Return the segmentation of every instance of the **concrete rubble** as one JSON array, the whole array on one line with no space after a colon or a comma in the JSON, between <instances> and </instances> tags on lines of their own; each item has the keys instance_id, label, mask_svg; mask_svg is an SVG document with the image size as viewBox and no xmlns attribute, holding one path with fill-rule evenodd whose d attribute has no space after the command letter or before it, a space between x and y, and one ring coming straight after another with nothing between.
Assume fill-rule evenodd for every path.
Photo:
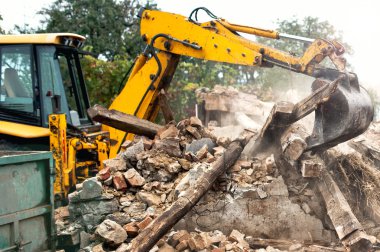
<instances>
[{"instance_id":1,"label":"concrete rubble","mask_svg":"<svg viewBox=\"0 0 380 252\"><path fill-rule=\"evenodd\" d=\"M377 142L372 140L380 137L380 127L375 122L366 134L329 150L321 156L294 153L285 155L279 151L274 150L254 156L243 155L227 172L220 176L200 202L164 236L150 251L345 251L349 248L351 240L346 243L342 240L328 215L328 211L318 188L318 180L325 168L339 187L353 212L362 226L358 230L368 236L372 243L376 244L380 238L380 199L379 195L380 177L378 162L380 162L380 149ZM169 124L159 130L153 140L143 136L136 136L133 142L125 142L124 149L116 158L104 161L104 168L94 178L90 178L77 186L76 190L69 195L69 205L56 209L56 221L59 248L68 249L77 248L81 251L128 251L131 241L158 216L172 205L176 200L220 156L233 138L243 135L256 136L257 129L239 128L239 133L231 137L231 127L204 127L201 121L195 116L175 124ZM261 126L265 121L261 118L257 124ZM350 251L364 251L356 250L352 247ZM298 139L293 134L291 139ZM297 157L290 161L289 157ZM233 95L241 97L239 93Z\"/></svg>"}]
</instances>

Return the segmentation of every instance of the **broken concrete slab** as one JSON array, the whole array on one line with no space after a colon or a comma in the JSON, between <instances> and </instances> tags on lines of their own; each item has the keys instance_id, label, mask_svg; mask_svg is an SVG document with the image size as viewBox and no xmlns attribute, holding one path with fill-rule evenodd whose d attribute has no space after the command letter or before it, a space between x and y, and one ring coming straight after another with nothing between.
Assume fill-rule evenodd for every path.
<instances>
[{"instance_id":1,"label":"broken concrete slab","mask_svg":"<svg viewBox=\"0 0 380 252\"><path fill-rule=\"evenodd\" d=\"M118 246L126 240L128 236L127 233L120 225L113 221L107 219L102 222L97 228L95 232L96 236L97 235L108 244L112 245L113 246Z\"/></svg>"},{"instance_id":2,"label":"broken concrete slab","mask_svg":"<svg viewBox=\"0 0 380 252\"><path fill-rule=\"evenodd\" d=\"M202 223L202 229L205 231L219 230L225 233L230 233L235 227L239 227L239 231L251 236L257 237L264 236L277 237L283 239L290 239L310 241L310 240L335 241L334 234L330 231L325 229L321 221L314 216L306 214L299 205L291 202L288 197L287 187L282 178L276 178L270 183L265 185L263 189L269 196L263 199L254 199L251 194L242 194L234 199L223 196L219 200L207 202L203 201L198 204L195 211L187 214L184 219L176 225L176 229L194 230L198 227L197 223ZM212 209L223 209L223 211L215 211ZM196 212L205 212L199 216Z\"/></svg>"},{"instance_id":3,"label":"broken concrete slab","mask_svg":"<svg viewBox=\"0 0 380 252\"><path fill-rule=\"evenodd\" d=\"M79 198L82 200L87 200L97 198L101 196L103 188L101 183L97 181L96 177L92 177L94 178L86 179L83 183L82 188L83 189L79 191Z\"/></svg>"},{"instance_id":4,"label":"broken concrete slab","mask_svg":"<svg viewBox=\"0 0 380 252\"><path fill-rule=\"evenodd\" d=\"M129 169L123 174L128 183L133 187L139 187L144 185L145 183L145 179L133 168L131 169Z\"/></svg>"}]
</instances>

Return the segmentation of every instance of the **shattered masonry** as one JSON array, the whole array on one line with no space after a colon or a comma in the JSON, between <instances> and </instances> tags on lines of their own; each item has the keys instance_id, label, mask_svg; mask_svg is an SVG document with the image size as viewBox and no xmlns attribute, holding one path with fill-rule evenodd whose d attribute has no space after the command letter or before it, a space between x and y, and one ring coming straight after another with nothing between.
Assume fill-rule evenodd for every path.
<instances>
[{"instance_id":1,"label":"shattered masonry","mask_svg":"<svg viewBox=\"0 0 380 252\"><path fill-rule=\"evenodd\" d=\"M345 251L344 246L350 246L341 242L333 225L318 187L318 179L324 166L328 170L347 200L353 212L360 222L364 231L372 237L380 238L379 184L380 172L377 168L380 161L379 148L380 124L374 123L366 134L330 150L320 159L302 155L299 162L290 159L279 151L270 152L251 157L243 154L238 162L217 180L213 187L183 219L155 245L152 251L320 251L328 247L330 251ZM75 245L80 246L81 251L128 251L130 241L171 205L185 190L196 182L198 177L220 156L234 137L255 137L263 122L247 131L242 126L230 127L204 127L198 118L192 117L175 124L169 124L159 131L153 140L146 137L136 137L134 141L125 143L126 149L115 158L104 162L105 168L98 173L96 177L88 179L77 186L77 190L69 195L69 206L56 209L56 223L58 230L58 242L63 249ZM231 129L238 131L231 136Z\"/></svg>"}]
</instances>

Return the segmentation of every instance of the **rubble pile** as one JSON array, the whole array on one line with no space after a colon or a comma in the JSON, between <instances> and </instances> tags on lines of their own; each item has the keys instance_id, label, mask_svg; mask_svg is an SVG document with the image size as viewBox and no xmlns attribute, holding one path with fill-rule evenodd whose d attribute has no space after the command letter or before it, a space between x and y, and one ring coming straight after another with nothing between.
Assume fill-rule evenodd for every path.
<instances>
[{"instance_id":1,"label":"rubble pile","mask_svg":"<svg viewBox=\"0 0 380 252\"><path fill-rule=\"evenodd\" d=\"M379 167L380 147L380 122L374 122L364 134L358 137L353 139L347 143L342 144L328 151L326 158L334 171L333 175L339 186L345 194L345 196L349 201L354 213L369 232L379 238L380 236L380 229L377 224L380 223L380 196L379 192L380 186L380 171Z\"/></svg>"},{"instance_id":2,"label":"rubble pile","mask_svg":"<svg viewBox=\"0 0 380 252\"><path fill-rule=\"evenodd\" d=\"M133 240L144 230L149 230L156 220L179 199L188 196L185 191L195 185L203 174L222 157L235 137L242 139L251 139L253 144L248 144L239 159L213 183L212 187L180 221L155 244L151 251L346 251L347 247L354 251L366 251L368 243L375 244L380 237L380 221L379 204L380 172L377 167L380 161L380 147L377 140L380 135L380 124L374 123L364 135L322 153L304 153L304 128L296 125L284 132L277 144L263 152L248 155L258 136L256 129L239 129L240 134L231 134L232 127L204 127L200 119L192 117L176 124L170 123L163 127L157 127L157 133L153 139L137 135L133 141L125 141L123 149L116 158L104 161L102 170L93 178L87 179L70 194L68 206L56 209L56 223L58 231L58 244L63 248L75 246L83 251L129 251Z\"/></svg>"},{"instance_id":3,"label":"rubble pile","mask_svg":"<svg viewBox=\"0 0 380 252\"><path fill-rule=\"evenodd\" d=\"M169 124L157 133L156 137L152 140L145 137L135 137L133 142L128 141L124 143L125 151L120 153L116 158L104 161L104 167L95 177L85 180L82 184L78 184L75 191L69 195L69 207L58 208L56 215L60 244L64 246L76 245L80 240L81 247L102 242L110 248L115 248L119 246L125 241L136 236L138 232L149 224L153 218L163 212L179 195L187 187L197 179L199 173L203 171L222 154L231 140L227 138L216 138L208 129L203 127L202 123L198 118L192 117L178 123L177 125ZM235 183L250 183L254 180L266 180L265 175L259 171L261 162L255 161L240 161L232 168L231 173L221 178L215 186L223 191L233 190ZM248 171L239 175L243 167ZM253 135L248 130L245 135ZM84 251L92 251L90 247ZM252 166L252 162L257 164ZM255 168L258 172L254 173Z\"/></svg>"},{"instance_id":4,"label":"rubble pile","mask_svg":"<svg viewBox=\"0 0 380 252\"><path fill-rule=\"evenodd\" d=\"M196 90L196 96L199 101L199 113L206 125L213 124L218 126L237 125L242 123L242 121L249 121L242 124L248 128L258 127L264 123L273 105L273 102L264 102L258 98L255 94L251 94L240 92L235 88L230 86L229 87L217 85L211 90L207 88L200 88Z\"/></svg>"}]
</instances>

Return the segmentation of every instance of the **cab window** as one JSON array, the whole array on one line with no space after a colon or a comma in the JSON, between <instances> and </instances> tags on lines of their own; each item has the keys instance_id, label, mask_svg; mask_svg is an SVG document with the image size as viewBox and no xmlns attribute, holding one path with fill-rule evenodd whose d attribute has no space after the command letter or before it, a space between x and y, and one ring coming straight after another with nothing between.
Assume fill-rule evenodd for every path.
<instances>
[{"instance_id":1,"label":"cab window","mask_svg":"<svg viewBox=\"0 0 380 252\"><path fill-rule=\"evenodd\" d=\"M34 98L34 89L33 72L32 47L29 45L13 45L9 46L0 46L0 61L1 59L0 72L1 76L0 81L0 116L2 117L7 116L8 119L18 121L28 120L30 122L34 124L38 124L39 111L37 108L37 104Z\"/></svg>"}]
</instances>

